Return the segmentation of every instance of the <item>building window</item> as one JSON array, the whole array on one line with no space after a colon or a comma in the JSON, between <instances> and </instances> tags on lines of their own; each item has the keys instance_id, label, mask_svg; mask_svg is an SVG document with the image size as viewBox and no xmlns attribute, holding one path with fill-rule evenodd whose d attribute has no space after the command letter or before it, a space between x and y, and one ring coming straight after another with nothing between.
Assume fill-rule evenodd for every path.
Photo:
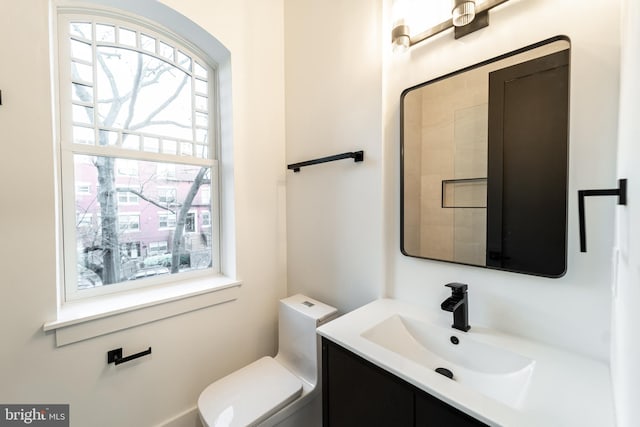
<instances>
[{"instance_id":1,"label":"building window","mask_svg":"<svg viewBox=\"0 0 640 427\"><path fill-rule=\"evenodd\" d=\"M158 188L158 199L160 203L167 204L171 204L176 202L177 198L177 189L175 188Z\"/></svg>"},{"instance_id":2,"label":"building window","mask_svg":"<svg viewBox=\"0 0 640 427\"><path fill-rule=\"evenodd\" d=\"M86 196L91 195L91 185L87 183L83 183L77 182L76 185L76 194L79 196L83 195Z\"/></svg>"},{"instance_id":3,"label":"building window","mask_svg":"<svg viewBox=\"0 0 640 427\"><path fill-rule=\"evenodd\" d=\"M92 214L91 213L83 212L77 212L76 228L80 229L84 229L89 228L93 226L92 218Z\"/></svg>"},{"instance_id":4,"label":"building window","mask_svg":"<svg viewBox=\"0 0 640 427\"><path fill-rule=\"evenodd\" d=\"M136 160L124 159L116 159L115 162L116 168L118 175L133 177L138 176L138 164Z\"/></svg>"},{"instance_id":5,"label":"building window","mask_svg":"<svg viewBox=\"0 0 640 427\"><path fill-rule=\"evenodd\" d=\"M210 211L202 211L201 214L201 223L202 227L210 227L211 225L211 215Z\"/></svg>"},{"instance_id":6,"label":"building window","mask_svg":"<svg viewBox=\"0 0 640 427\"><path fill-rule=\"evenodd\" d=\"M209 186L203 186L200 191L201 196L201 200L203 204L208 204L211 199L211 192Z\"/></svg>"},{"instance_id":7,"label":"building window","mask_svg":"<svg viewBox=\"0 0 640 427\"><path fill-rule=\"evenodd\" d=\"M144 257L177 250L181 259L190 259L182 244L168 245L172 240L180 242L182 233L196 230L196 216L190 209L199 193L198 203L211 207L218 196L218 178L216 127L216 70L192 44L180 41L180 37L127 16L62 8L58 16L58 44L60 124L60 167L62 179L65 299L71 300L130 288L134 286L170 282L178 275L193 275L196 269L203 274L219 271L219 251L213 251L216 240L199 249L210 262L198 264L196 268L187 264L168 266L170 273L149 278L147 274L137 274L136 265L144 265ZM127 233L140 232L135 242L130 242ZM125 211L130 204L136 204L135 213ZM92 277L92 287L86 284L88 274ZM178 222L186 224L181 230L175 229ZM161 186L170 179L171 187Z\"/></svg>"},{"instance_id":8,"label":"building window","mask_svg":"<svg viewBox=\"0 0 640 427\"><path fill-rule=\"evenodd\" d=\"M138 190L134 188L124 187L118 187L116 191L117 191L118 195L118 204L128 204L130 205L139 203L139 198L137 194Z\"/></svg>"},{"instance_id":9,"label":"building window","mask_svg":"<svg viewBox=\"0 0 640 427\"><path fill-rule=\"evenodd\" d=\"M186 217L185 226L185 232L195 232L196 230L196 216L195 212L189 212Z\"/></svg>"},{"instance_id":10,"label":"building window","mask_svg":"<svg viewBox=\"0 0 640 427\"><path fill-rule=\"evenodd\" d=\"M148 250L147 252L148 256L162 255L168 253L168 242L166 241L161 241L157 242L150 242L148 246Z\"/></svg>"},{"instance_id":11,"label":"building window","mask_svg":"<svg viewBox=\"0 0 640 427\"><path fill-rule=\"evenodd\" d=\"M175 180L176 178L176 169L174 165L159 163L157 166L157 175L159 179L170 181L168 180Z\"/></svg>"},{"instance_id":12,"label":"building window","mask_svg":"<svg viewBox=\"0 0 640 427\"><path fill-rule=\"evenodd\" d=\"M133 260L137 259L140 255L140 242L128 242L121 245L121 252L122 256L128 257L128 258Z\"/></svg>"},{"instance_id":13,"label":"building window","mask_svg":"<svg viewBox=\"0 0 640 427\"><path fill-rule=\"evenodd\" d=\"M160 213L158 214L159 222L159 228L162 229L171 229L175 228L176 224L176 215L173 213Z\"/></svg>"},{"instance_id":14,"label":"building window","mask_svg":"<svg viewBox=\"0 0 640 427\"><path fill-rule=\"evenodd\" d=\"M118 225L119 231L123 233L132 232L136 232L140 230L140 214L118 214Z\"/></svg>"}]
</instances>

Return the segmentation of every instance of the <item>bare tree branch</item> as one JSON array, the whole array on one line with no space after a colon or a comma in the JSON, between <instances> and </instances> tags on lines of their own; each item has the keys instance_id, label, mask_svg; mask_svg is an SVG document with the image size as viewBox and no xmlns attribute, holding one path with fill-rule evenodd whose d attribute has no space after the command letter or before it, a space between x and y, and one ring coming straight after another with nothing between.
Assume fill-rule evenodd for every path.
<instances>
[{"instance_id":1,"label":"bare tree branch","mask_svg":"<svg viewBox=\"0 0 640 427\"><path fill-rule=\"evenodd\" d=\"M182 89L186 84L188 80L188 76L185 74L183 79L179 86L176 89L173 94L169 97L154 110L147 116L147 118L138 123L137 128L143 127L146 123L150 121L161 112L176 99L179 95Z\"/></svg>"}]
</instances>

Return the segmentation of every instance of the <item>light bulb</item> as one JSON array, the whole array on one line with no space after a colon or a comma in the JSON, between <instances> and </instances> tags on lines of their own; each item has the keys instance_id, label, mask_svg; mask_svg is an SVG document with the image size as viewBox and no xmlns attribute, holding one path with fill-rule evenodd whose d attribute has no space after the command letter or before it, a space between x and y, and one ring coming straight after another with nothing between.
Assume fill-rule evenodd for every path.
<instances>
[{"instance_id":1,"label":"light bulb","mask_svg":"<svg viewBox=\"0 0 640 427\"><path fill-rule=\"evenodd\" d=\"M452 15L452 21L454 26L463 26L468 24L474 20L475 16L475 0L454 0L453 4Z\"/></svg>"},{"instance_id":2,"label":"light bulb","mask_svg":"<svg viewBox=\"0 0 640 427\"><path fill-rule=\"evenodd\" d=\"M392 49L394 53L401 53L407 51L410 46L409 26L400 24L394 27L392 31Z\"/></svg>"}]
</instances>

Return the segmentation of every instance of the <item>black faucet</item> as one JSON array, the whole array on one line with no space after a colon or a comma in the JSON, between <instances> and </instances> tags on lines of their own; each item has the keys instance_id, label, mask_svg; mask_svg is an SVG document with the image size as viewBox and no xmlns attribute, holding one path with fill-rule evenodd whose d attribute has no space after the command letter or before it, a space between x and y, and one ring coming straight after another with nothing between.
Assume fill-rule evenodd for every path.
<instances>
[{"instance_id":1,"label":"black faucet","mask_svg":"<svg viewBox=\"0 0 640 427\"><path fill-rule=\"evenodd\" d=\"M452 296L446 299L441 305L441 309L449 312L453 312L454 321L452 325L453 328L467 332L470 328L468 320L468 304L467 285L460 283L449 283L444 286L452 288Z\"/></svg>"}]
</instances>

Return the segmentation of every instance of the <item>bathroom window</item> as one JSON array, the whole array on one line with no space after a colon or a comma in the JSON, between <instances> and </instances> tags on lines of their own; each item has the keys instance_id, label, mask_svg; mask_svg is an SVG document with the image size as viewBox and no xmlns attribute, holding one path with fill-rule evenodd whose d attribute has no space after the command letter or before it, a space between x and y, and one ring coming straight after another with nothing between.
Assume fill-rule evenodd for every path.
<instances>
[{"instance_id":1,"label":"bathroom window","mask_svg":"<svg viewBox=\"0 0 640 427\"><path fill-rule=\"evenodd\" d=\"M60 156L65 302L150 285L162 284L219 272L219 225L215 222L219 216L210 214L218 208L218 130L216 96L216 69L197 48L162 29L128 16L72 8L60 10L57 23L58 94L60 125ZM206 238L194 245L187 233L205 233L196 218L208 215ZM151 277L144 270L156 264L165 267Z\"/></svg>"}]
</instances>

